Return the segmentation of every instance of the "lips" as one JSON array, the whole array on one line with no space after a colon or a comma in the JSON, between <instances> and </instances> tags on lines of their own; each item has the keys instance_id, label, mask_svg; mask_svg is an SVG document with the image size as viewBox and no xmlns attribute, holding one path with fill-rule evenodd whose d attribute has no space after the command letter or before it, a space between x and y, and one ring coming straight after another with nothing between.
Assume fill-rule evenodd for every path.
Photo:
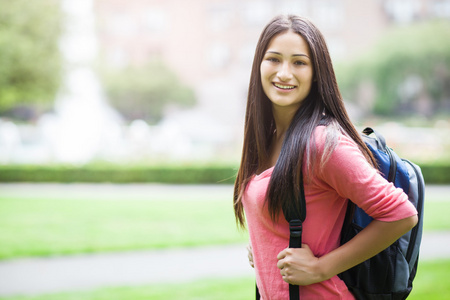
<instances>
[{"instance_id":1,"label":"lips","mask_svg":"<svg viewBox=\"0 0 450 300\"><path fill-rule=\"evenodd\" d=\"M291 90L297 87L293 85L286 85L275 83L273 83L274 86L280 89L285 90Z\"/></svg>"}]
</instances>

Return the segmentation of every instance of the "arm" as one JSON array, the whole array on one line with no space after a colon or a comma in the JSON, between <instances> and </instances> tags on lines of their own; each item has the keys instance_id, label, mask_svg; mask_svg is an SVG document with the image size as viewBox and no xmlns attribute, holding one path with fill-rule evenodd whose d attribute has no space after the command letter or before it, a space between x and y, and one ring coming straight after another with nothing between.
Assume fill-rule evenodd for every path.
<instances>
[{"instance_id":1,"label":"arm","mask_svg":"<svg viewBox=\"0 0 450 300\"><path fill-rule=\"evenodd\" d=\"M374 168L370 166L354 143L345 136L341 136L338 144L321 169L317 169L315 174L318 181L328 186L344 199L350 199L367 213L375 219L367 227L347 243L319 258L315 257L307 245L300 249L284 249L278 256L278 266L281 270L284 280L296 284L307 285L328 279L370 258L386 248L401 236L412 228L417 222L417 213L402 190L395 188L379 175ZM317 144L319 156L325 140L323 133L318 135Z\"/></svg>"},{"instance_id":2,"label":"arm","mask_svg":"<svg viewBox=\"0 0 450 300\"><path fill-rule=\"evenodd\" d=\"M368 259L385 249L401 236L412 228L417 224L417 216L413 216L393 222L373 221L363 230L351 240L347 243L319 258L315 257L307 245L303 245L303 248L294 249L288 248L279 253L277 265L284 280L289 283L299 285L308 285L326 280Z\"/></svg>"}]
</instances>

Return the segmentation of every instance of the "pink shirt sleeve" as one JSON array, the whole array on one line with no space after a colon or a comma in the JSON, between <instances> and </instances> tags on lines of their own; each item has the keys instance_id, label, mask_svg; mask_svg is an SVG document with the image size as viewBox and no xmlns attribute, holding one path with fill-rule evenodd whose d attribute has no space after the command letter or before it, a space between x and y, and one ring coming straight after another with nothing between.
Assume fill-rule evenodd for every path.
<instances>
[{"instance_id":1,"label":"pink shirt sleeve","mask_svg":"<svg viewBox=\"0 0 450 300\"><path fill-rule=\"evenodd\" d=\"M335 190L341 197L349 199L361 208L374 219L387 222L400 220L418 214L415 208L408 200L408 196L404 193L402 189L396 187L385 179L368 163L355 143L349 138L340 134L338 144L325 164L318 167L317 179L322 181L331 188ZM316 134L316 142L318 147L319 153L323 152L326 132L323 127L317 129Z\"/></svg>"}]
</instances>

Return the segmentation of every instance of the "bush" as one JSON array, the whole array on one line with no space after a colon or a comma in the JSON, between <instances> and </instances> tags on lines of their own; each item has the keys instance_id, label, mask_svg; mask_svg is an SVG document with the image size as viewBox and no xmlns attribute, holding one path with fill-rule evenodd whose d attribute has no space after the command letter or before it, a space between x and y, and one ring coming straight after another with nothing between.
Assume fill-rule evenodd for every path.
<instances>
[{"instance_id":1,"label":"bush","mask_svg":"<svg viewBox=\"0 0 450 300\"><path fill-rule=\"evenodd\" d=\"M131 166L131 167L112 165L106 166L96 166L90 165L81 167L71 166L50 166L15 165L11 166L0 166L0 182L51 182L68 183L77 182L98 183L102 182L121 183L157 183L180 184L230 184L234 183L237 167L233 166ZM450 184L450 162L445 163L436 163L420 164L426 184Z\"/></svg>"},{"instance_id":2,"label":"bush","mask_svg":"<svg viewBox=\"0 0 450 300\"><path fill-rule=\"evenodd\" d=\"M184 166L156 166L140 167L110 166L85 166L81 167L69 166L22 166L17 165L13 166L0 166L0 182L56 182L63 183L82 182L97 183L101 182L124 183L161 183L184 184L204 184L225 183L230 184L234 182L237 168L229 166L208 166L204 167Z\"/></svg>"},{"instance_id":3,"label":"bush","mask_svg":"<svg viewBox=\"0 0 450 300\"><path fill-rule=\"evenodd\" d=\"M442 164L434 163L432 164L428 164L420 165L424 178L426 184L449 184L450 182L450 163Z\"/></svg>"}]
</instances>

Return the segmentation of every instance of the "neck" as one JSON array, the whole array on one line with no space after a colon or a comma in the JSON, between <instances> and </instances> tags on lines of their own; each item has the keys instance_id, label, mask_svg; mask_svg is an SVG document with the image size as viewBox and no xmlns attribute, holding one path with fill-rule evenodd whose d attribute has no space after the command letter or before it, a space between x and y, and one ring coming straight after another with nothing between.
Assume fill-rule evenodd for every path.
<instances>
[{"instance_id":1,"label":"neck","mask_svg":"<svg viewBox=\"0 0 450 300\"><path fill-rule=\"evenodd\" d=\"M275 123L276 131L276 139L278 140L283 139L285 134L289 127L295 114L296 110L289 109L285 107L273 107L273 114Z\"/></svg>"}]
</instances>

